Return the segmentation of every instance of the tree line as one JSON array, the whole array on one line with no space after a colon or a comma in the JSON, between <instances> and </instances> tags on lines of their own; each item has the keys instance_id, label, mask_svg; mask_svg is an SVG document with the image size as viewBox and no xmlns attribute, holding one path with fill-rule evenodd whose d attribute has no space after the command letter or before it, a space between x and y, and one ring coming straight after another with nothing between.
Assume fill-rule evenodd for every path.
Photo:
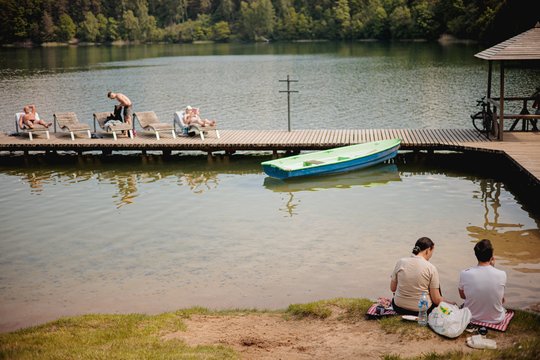
<instances>
[{"instance_id":1,"label":"tree line","mask_svg":"<svg viewBox=\"0 0 540 360\"><path fill-rule=\"evenodd\" d=\"M531 4L525 0L113 0L0 0L0 44L24 42L40 43L77 41L107 43L121 40L133 42L189 42L210 40L224 42L234 40L250 41L271 40L324 39L333 40L380 39L436 39L442 34L449 34L457 37L485 41L492 41L509 36L532 27L539 13L526 8Z\"/></svg>"}]
</instances>

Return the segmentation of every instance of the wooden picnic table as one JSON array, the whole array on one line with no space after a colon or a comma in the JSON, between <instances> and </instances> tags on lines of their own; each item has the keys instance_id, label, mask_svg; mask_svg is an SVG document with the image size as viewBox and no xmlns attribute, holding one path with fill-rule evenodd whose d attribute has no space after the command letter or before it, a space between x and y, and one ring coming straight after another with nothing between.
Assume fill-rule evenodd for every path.
<instances>
[{"instance_id":1,"label":"wooden picnic table","mask_svg":"<svg viewBox=\"0 0 540 360\"><path fill-rule=\"evenodd\" d=\"M514 120L509 130L513 131L519 122L522 121L522 131L529 131L529 125L531 131L539 131L537 123L540 118L540 114L531 114L528 109L527 105L530 100L534 101L536 99L532 97L505 97L503 101L522 101L523 105L521 110L519 114L513 113L504 113L502 117L502 122L505 119L509 119ZM496 97L488 98L487 101L493 108L493 118L495 123L499 123L501 120L500 114L497 114L497 110L500 105L500 98ZM501 128L505 128L502 125Z\"/></svg>"}]
</instances>

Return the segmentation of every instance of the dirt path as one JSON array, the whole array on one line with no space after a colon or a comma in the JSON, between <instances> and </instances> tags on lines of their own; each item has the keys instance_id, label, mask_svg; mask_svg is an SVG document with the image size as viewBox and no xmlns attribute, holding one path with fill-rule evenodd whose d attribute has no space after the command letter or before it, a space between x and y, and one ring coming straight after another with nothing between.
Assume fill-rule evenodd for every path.
<instances>
[{"instance_id":1,"label":"dirt path","mask_svg":"<svg viewBox=\"0 0 540 360\"><path fill-rule=\"evenodd\" d=\"M280 314L248 314L244 315L197 315L185 320L187 330L164 335L165 339L178 338L184 340L189 346L204 345L223 345L232 347L239 353L242 359L371 359L380 359L383 354L398 354L404 356L413 356L431 352L442 353L453 350L460 350L464 352L479 351L466 347L464 335L454 340L443 338L434 334L428 335L429 339L415 340L409 335L389 334L382 330L380 324L374 320L361 320L353 322L347 322L335 319L319 320L315 319L287 320ZM503 339L497 339L498 346L511 345L512 339L509 335Z\"/></svg>"}]
</instances>

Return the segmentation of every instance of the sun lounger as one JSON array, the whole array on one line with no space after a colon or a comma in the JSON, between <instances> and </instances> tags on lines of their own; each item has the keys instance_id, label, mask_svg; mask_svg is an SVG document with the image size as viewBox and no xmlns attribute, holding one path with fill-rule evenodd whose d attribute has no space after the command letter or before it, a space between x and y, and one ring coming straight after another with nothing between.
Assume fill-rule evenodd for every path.
<instances>
[{"instance_id":1,"label":"sun lounger","mask_svg":"<svg viewBox=\"0 0 540 360\"><path fill-rule=\"evenodd\" d=\"M219 132L215 126L201 126L197 124L193 124L189 125L185 124L183 120L184 116L184 111L177 111L174 115L174 121L175 131L177 126L180 128L180 132L184 135L188 135L192 134L196 135L198 134L201 138L201 140L204 140L204 134L212 130L216 132L216 138L220 138Z\"/></svg>"},{"instance_id":2,"label":"sun lounger","mask_svg":"<svg viewBox=\"0 0 540 360\"><path fill-rule=\"evenodd\" d=\"M138 121L142 129L150 131L150 130L154 132L158 141L160 138L160 132L165 131L170 131L174 139L176 139L176 134L173 126L174 125L160 122L155 112L151 111L145 112L138 112L133 115Z\"/></svg>"},{"instance_id":3,"label":"sun lounger","mask_svg":"<svg viewBox=\"0 0 540 360\"><path fill-rule=\"evenodd\" d=\"M15 119L16 131L17 135L19 132L28 133L29 137L29 138L32 142L34 134L43 133L43 131L46 135L47 139L50 139L49 129L47 127L40 124L35 124L33 129L30 128L23 124L20 128L19 123L20 117L25 114L21 112L15 114ZM39 116L36 112L36 119L40 120L39 119Z\"/></svg>"},{"instance_id":4,"label":"sun lounger","mask_svg":"<svg viewBox=\"0 0 540 360\"><path fill-rule=\"evenodd\" d=\"M90 127L86 124L79 122L75 113L73 112L65 112L61 113L56 113L53 115L54 119L54 127L56 133L56 129L57 123L61 130L69 132L72 140L76 140L75 139L74 133L79 132L85 132L88 136L88 138L92 138L91 137Z\"/></svg>"},{"instance_id":5,"label":"sun lounger","mask_svg":"<svg viewBox=\"0 0 540 360\"><path fill-rule=\"evenodd\" d=\"M133 139L134 135L133 134L132 126L127 123L117 121L117 120L114 121L108 120L112 113L108 112L98 112L93 114L94 122L94 134L96 131L96 121L98 125L99 123L100 128L106 132L112 132L114 140L117 141L117 132L127 131L130 138Z\"/></svg>"}]
</instances>

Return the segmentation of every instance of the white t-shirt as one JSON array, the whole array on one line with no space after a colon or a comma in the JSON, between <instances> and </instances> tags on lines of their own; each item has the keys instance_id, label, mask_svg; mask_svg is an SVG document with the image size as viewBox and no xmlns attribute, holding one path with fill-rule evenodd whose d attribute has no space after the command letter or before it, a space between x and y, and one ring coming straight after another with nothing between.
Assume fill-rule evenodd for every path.
<instances>
[{"instance_id":1,"label":"white t-shirt","mask_svg":"<svg viewBox=\"0 0 540 360\"><path fill-rule=\"evenodd\" d=\"M497 323L503 320L505 315L505 310L502 303L504 296L504 292L507 276L504 271L497 269L492 266L475 266L462 271L460 274L459 289L464 292L466 298L464 304L471 312L473 320L491 323Z\"/></svg>"},{"instance_id":2,"label":"white t-shirt","mask_svg":"<svg viewBox=\"0 0 540 360\"><path fill-rule=\"evenodd\" d=\"M397 288L394 297L395 304L400 307L410 310L418 310L418 303L423 291L427 293L429 307L432 303L430 293L431 288L439 289L440 287L438 271L435 266L421 256L413 256L400 259L396 264L390 280L397 281Z\"/></svg>"}]
</instances>

